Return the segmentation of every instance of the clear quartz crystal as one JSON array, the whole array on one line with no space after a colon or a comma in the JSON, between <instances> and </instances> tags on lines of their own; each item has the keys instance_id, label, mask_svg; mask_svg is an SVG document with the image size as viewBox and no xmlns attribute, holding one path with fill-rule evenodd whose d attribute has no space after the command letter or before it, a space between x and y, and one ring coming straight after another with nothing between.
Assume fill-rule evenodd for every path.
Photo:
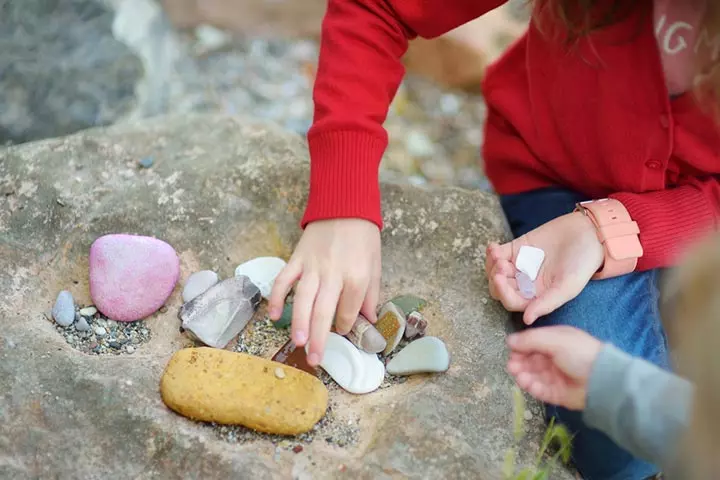
<instances>
[{"instance_id":1,"label":"clear quartz crystal","mask_svg":"<svg viewBox=\"0 0 720 480\"><path fill-rule=\"evenodd\" d=\"M515 275L517 282L519 291L521 296L526 299L532 299L536 296L536 291L534 283L529 276L525 273L521 271L517 271Z\"/></svg>"}]
</instances>

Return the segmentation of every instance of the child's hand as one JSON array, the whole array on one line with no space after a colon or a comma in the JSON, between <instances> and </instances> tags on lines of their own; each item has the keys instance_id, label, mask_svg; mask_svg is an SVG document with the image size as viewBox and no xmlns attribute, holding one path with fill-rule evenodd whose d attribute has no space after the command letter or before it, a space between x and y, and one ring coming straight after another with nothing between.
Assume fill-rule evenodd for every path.
<instances>
[{"instance_id":1,"label":"child's hand","mask_svg":"<svg viewBox=\"0 0 720 480\"><path fill-rule=\"evenodd\" d=\"M360 219L334 219L313 222L308 224L288 264L275 281L269 301L270 317L276 321L281 315L285 299L293 284L298 281L293 302L292 339L297 346L304 346L309 340L310 348L307 358L309 365L317 366L322 359L326 340L335 316L336 330L341 335L350 331L360 311L371 322L376 322L376 307L378 302L381 270L381 245L379 228L371 222Z\"/></svg>"},{"instance_id":2,"label":"child's hand","mask_svg":"<svg viewBox=\"0 0 720 480\"><path fill-rule=\"evenodd\" d=\"M604 260L604 248L597 237L596 229L589 218L580 213L572 213L557 218L513 241L502 245L488 244L485 267L489 282L491 297L501 301L508 311L524 311L523 321L527 324L531 324L540 317L553 311L578 295L602 265ZM545 259L535 282L537 294L535 299L527 300L520 295L515 277L516 269L514 263L521 245L528 245L540 248L545 251Z\"/></svg>"},{"instance_id":3,"label":"child's hand","mask_svg":"<svg viewBox=\"0 0 720 480\"><path fill-rule=\"evenodd\" d=\"M540 401L574 410L583 410L586 404L587 386L594 362L603 346L601 342L583 331L569 326L555 326L528 329L508 337L508 344L512 352L508 363L508 371L515 379L519 387Z\"/></svg>"}]
</instances>

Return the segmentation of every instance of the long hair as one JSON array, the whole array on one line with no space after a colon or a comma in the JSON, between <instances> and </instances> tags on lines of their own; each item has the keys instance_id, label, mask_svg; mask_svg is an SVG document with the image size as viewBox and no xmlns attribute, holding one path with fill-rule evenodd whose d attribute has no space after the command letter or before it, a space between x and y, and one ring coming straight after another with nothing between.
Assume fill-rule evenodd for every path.
<instances>
[{"instance_id":1,"label":"long hair","mask_svg":"<svg viewBox=\"0 0 720 480\"><path fill-rule=\"evenodd\" d=\"M608 26L625 20L640 9L647 15L652 15L653 0L534 0L534 22L542 32L545 27L541 19L549 19L555 25L561 25L563 39L570 44ZM720 68L712 44L702 44L695 59L693 91L700 105L720 122ZM720 3L716 0L707 0L703 19L699 28L713 36L720 33ZM674 0L681 3L686 0Z\"/></svg>"}]
</instances>

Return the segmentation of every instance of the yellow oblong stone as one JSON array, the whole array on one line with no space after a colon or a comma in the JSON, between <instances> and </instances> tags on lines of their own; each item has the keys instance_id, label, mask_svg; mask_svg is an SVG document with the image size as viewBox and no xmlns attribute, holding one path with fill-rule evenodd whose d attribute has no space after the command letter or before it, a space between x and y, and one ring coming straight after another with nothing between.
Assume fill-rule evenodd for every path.
<instances>
[{"instance_id":1,"label":"yellow oblong stone","mask_svg":"<svg viewBox=\"0 0 720 480\"><path fill-rule=\"evenodd\" d=\"M182 415L194 420L244 426L261 432L286 435L295 435L309 431L325 414L328 403L328 390L318 378L303 371L280 363L254 356L206 347L183 349L175 353L166 367L160 383L160 390L163 401L169 408ZM276 373L276 369L282 369L285 375L280 378Z\"/></svg>"}]
</instances>

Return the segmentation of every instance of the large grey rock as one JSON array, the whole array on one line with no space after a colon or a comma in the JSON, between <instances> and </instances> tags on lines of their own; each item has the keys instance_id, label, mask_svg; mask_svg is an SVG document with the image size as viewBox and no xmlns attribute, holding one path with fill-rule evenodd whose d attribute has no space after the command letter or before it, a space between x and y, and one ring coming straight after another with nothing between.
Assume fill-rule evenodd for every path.
<instances>
[{"instance_id":1,"label":"large grey rock","mask_svg":"<svg viewBox=\"0 0 720 480\"><path fill-rule=\"evenodd\" d=\"M0 4L0 145L9 142L16 143L68 134L89 127L113 123L134 108L136 83L142 75L142 64L127 47L112 37L113 12L94 0L6 0Z\"/></svg>"},{"instance_id":2,"label":"large grey rock","mask_svg":"<svg viewBox=\"0 0 720 480\"><path fill-rule=\"evenodd\" d=\"M209 267L228 279L236 265L254 256L273 255L287 258L300 233L298 225L307 189L307 149L298 136L235 118L208 116L182 116L83 132L64 138L30 143L0 150L0 431L0 478L242 478L327 478L337 476L340 464L346 465L345 478L499 478L505 450L512 444L512 382L504 370L506 355L503 338L510 327L507 313L489 298L482 267L486 242L506 238L506 228L495 199L488 194L451 189L434 191L390 184L383 185L385 219L382 298L409 291L427 298L428 334L444 339L453 359L448 373L418 378L358 398L333 390L334 414L360 417L360 442L353 448L330 447L319 437L300 454L279 450L265 440L239 447L221 440L212 429L174 414L162 404L157 387L164 367L173 352L185 345L176 315L182 302L180 285L168 301L168 310L146 321L153 337L131 356L87 356L69 347L42 314L62 289L68 288L81 306L88 303L87 256L92 241L104 233L123 232L157 236L175 246L182 261L181 285L192 272ZM531 404L536 415L521 449L521 463L527 464L537 451L542 423L537 405ZM151 169L137 169L136 160L152 153L156 161Z\"/></svg>"}]
</instances>

